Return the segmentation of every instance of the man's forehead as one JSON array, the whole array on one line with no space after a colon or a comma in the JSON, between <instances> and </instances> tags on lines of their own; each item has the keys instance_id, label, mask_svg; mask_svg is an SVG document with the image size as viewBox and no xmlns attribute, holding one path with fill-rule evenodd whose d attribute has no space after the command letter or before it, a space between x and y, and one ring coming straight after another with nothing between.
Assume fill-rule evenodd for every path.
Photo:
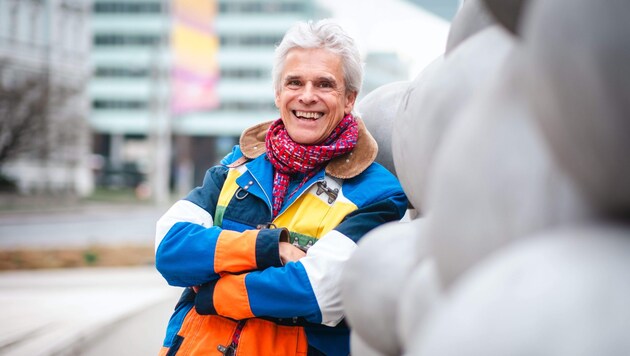
<instances>
[{"instance_id":1,"label":"man's forehead","mask_svg":"<svg viewBox=\"0 0 630 356\"><path fill-rule=\"evenodd\" d=\"M305 76L329 76L333 77L341 75L343 71L342 60L339 55L320 48L305 49L299 48L295 48L289 51L285 59L283 67L284 77L289 74Z\"/></svg>"}]
</instances>

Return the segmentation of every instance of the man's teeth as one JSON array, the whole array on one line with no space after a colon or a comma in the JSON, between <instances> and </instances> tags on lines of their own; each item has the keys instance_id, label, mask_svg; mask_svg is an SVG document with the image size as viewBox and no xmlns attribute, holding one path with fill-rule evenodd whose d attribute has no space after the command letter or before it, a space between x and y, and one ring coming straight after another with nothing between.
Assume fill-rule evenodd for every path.
<instances>
[{"instance_id":1,"label":"man's teeth","mask_svg":"<svg viewBox=\"0 0 630 356\"><path fill-rule=\"evenodd\" d=\"M309 112L299 111L295 111L295 115L299 117L307 118L308 119L317 119L324 115L320 112Z\"/></svg>"}]
</instances>

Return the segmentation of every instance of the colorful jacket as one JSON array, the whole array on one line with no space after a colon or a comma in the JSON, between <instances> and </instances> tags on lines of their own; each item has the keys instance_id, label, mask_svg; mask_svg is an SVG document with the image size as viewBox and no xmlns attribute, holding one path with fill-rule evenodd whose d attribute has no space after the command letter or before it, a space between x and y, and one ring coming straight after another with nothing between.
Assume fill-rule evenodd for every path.
<instances>
[{"instance_id":1,"label":"colorful jacket","mask_svg":"<svg viewBox=\"0 0 630 356\"><path fill-rule=\"evenodd\" d=\"M386 222L401 219L408 202L396 178L379 164L373 162L377 151L376 143L359 119L360 129L357 145L352 152L336 158L285 201L279 215L272 221L271 196L274 169L265 154L264 136L270 123L260 124L244 132L237 147L219 165L208 169L202 186L196 188L185 198L175 203L157 223L156 242L156 267L170 285L184 287L200 286L197 293L187 287L170 320L161 355L219 354L229 348L239 325L237 355L303 355L321 352L327 355L349 355L349 331L343 320L339 283L343 265L353 252L359 239L370 230ZM283 239L308 250L305 258L282 265L278 245ZM292 182L288 192L293 192L297 185Z\"/></svg>"}]
</instances>

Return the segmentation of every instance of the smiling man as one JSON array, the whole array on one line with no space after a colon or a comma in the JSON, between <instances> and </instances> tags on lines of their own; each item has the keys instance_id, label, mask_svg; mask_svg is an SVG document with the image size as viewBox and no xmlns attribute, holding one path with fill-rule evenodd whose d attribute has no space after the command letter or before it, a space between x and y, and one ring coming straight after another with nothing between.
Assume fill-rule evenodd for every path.
<instances>
[{"instance_id":1,"label":"smiling man","mask_svg":"<svg viewBox=\"0 0 630 356\"><path fill-rule=\"evenodd\" d=\"M344 264L355 250L357 242L370 230L386 222L401 219L408 202L396 178L374 161L377 151L376 143L359 118L353 115L354 104L362 82L362 68L359 53L353 40L337 25L327 20L315 23L300 23L289 30L278 47L273 72L275 101L281 115L277 120L257 125L243 132L238 146L219 165L208 169L203 184L171 207L157 223L156 242L156 266L170 285L186 287L169 323L161 355L206 355L210 354L247 355L349 355L349 330L343 319L339 280Z\"/></svg>"}]
</instances>

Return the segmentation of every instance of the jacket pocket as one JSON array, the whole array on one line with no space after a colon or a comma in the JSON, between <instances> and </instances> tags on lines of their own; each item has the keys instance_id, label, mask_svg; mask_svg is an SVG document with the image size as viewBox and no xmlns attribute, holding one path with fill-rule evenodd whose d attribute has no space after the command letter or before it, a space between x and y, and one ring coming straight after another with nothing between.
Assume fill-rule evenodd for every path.
<instances>
[{"instance_id":1,"label":"jacket pocket","mask_svg":"<svg viewBox=\"0 0 630 356\"><path fill-rule=\"evenodd\" d=\"M239 344L235 355L251 356L249 355L272 355L285 356L296 355L307 356L308 346L306 335L303 327L287 326L278 325L272 322L255 318L248 320L241 334Z\"/></svg>"},{"instance_id":2,"label":"jacket pocket","mask_svg":"<svg viewBox=\"0 0 630 356\"><path fill-rule=\"evenodd\" d=\"M195 308L192 308L186 317L178 334L177 337L181 339L181 343L173 355L207 355L220 354L219 347L229 345L232 335L236 327L237 323L229 319L215 315L201 315L197 313ZM174 343L171 348L175 347Z\"/></svg>"}]
</instances>

